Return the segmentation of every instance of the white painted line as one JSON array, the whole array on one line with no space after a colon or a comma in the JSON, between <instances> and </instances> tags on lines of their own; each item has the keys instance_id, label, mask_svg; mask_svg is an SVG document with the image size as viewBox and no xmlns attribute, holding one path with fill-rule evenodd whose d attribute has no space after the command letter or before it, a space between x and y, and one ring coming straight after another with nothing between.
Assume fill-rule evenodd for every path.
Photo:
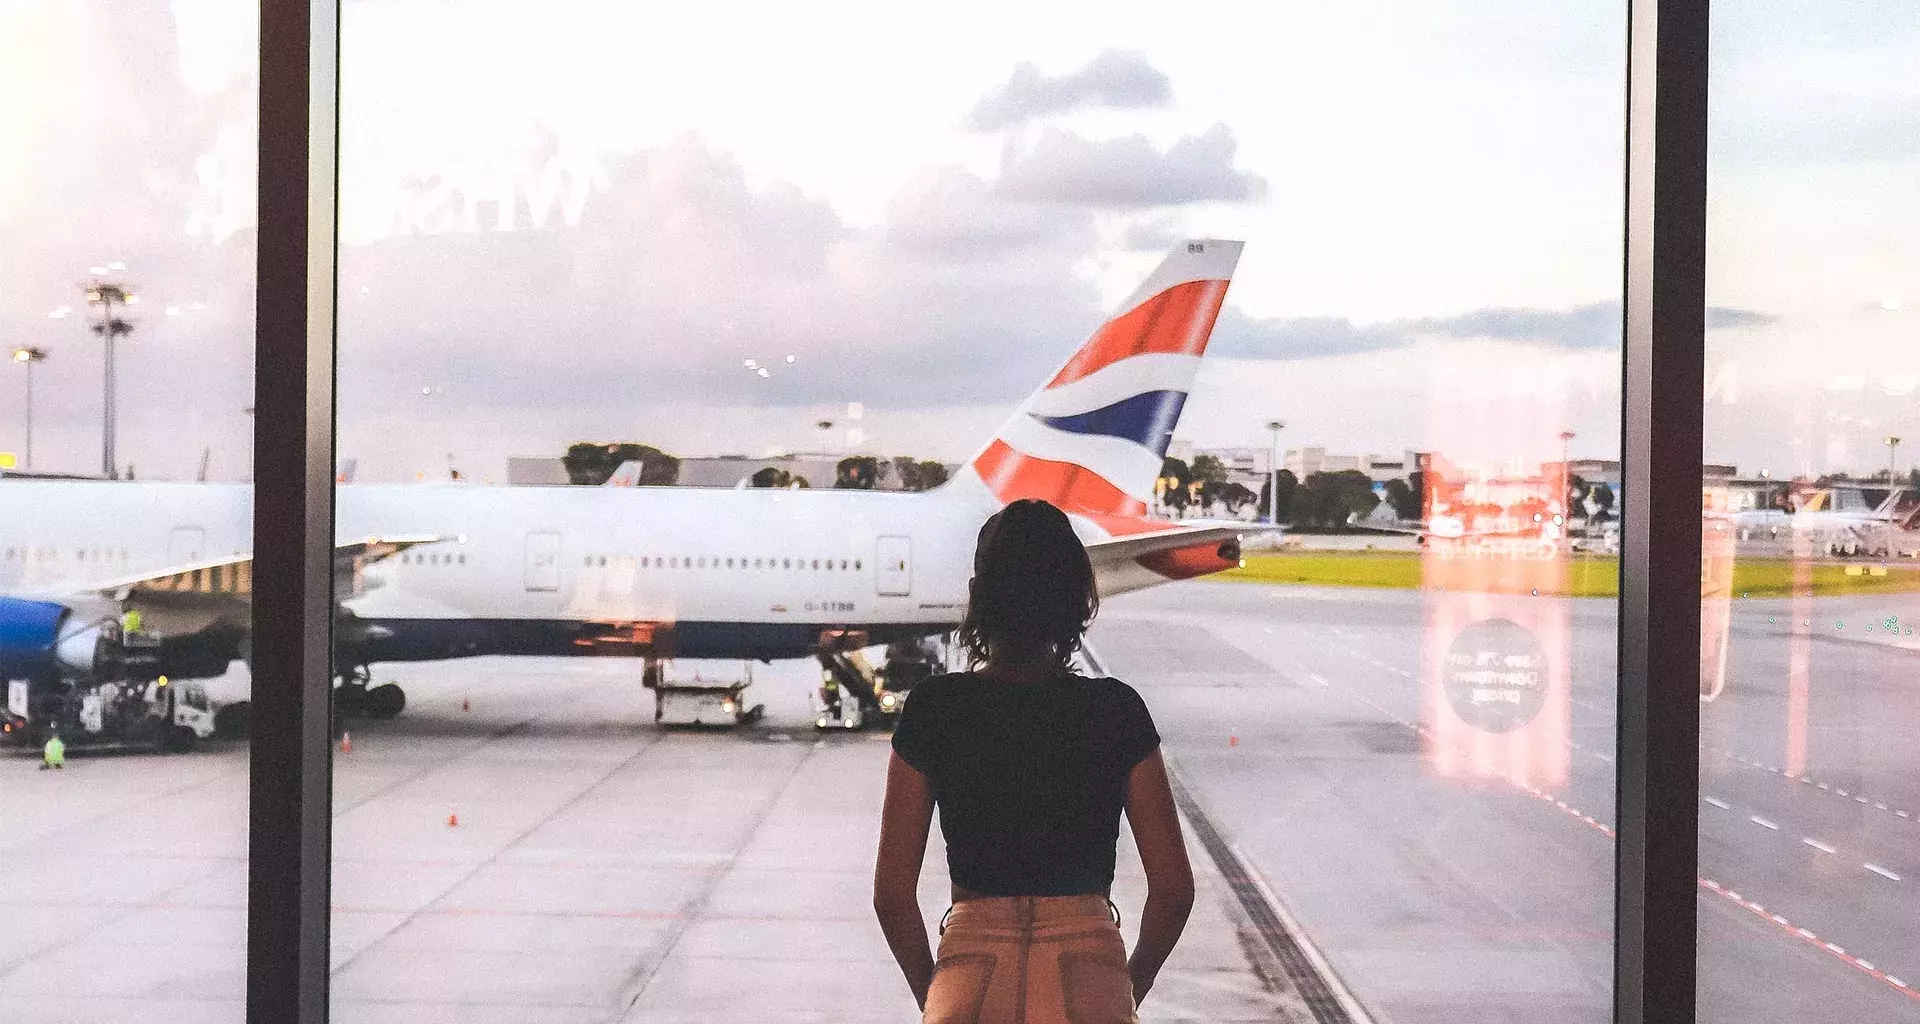
<instances>
[{"instance_id":1,"label":"white painted line","mask_svg":"<svg viewBox=\"0 0 1920 1024\"><path fill-rule=\"evenodd\" d=\"M1876 808L1884 811L1889 809L1886 804L1879 802L1875 802L1873 806Z\"/></svg>"},{"instance_id":2,"label":"white painted line","mask_svg":"<svg viewBox=\"0 0 1920 1024\"><path fill-rule=\"evenodd\" d=\"M1891 984L1897 987L1904 989L1908 987L1906 982L1899 978L1891 976L1887 976L1886 980Z\"/></svg>"},{"instance_id":3,"label":"white painted line","mask_svg":"<svg viewBox=\"0 0 1920 1024\"><path fill-rule=\"evenodd\" d=\"M1852 795L1850 792L1844 789L1837 789L1833 791L1843 797L1848 797Z\"/></svg>"},{"instance_id":4,"label":"white painted line","mask_svg":"<svg viewBox=\"0 0 1920 1024\"><path fill-rule=\"evenodd\" d=\"M1778 830L1779 826L1775 823L1757 816L1750 816L1749 820L1755 824L1770 830Z\"/></svg>"},{"instance_id":5,"label":"white painted line","mask_svg":"<svg viewBox=\"0 0 1920 1024\"><path fill-rule=\"evenodd\" d=\"M1842 955L1846 955L1845 949L1831 942L1825 942L1823 946L1835 954Z\"/></svg>"},{"instance_id":6,"label":"white painted line","mask_svg":"<svg viewBox=\"0 0 1920 1024\"><path fill-rule=\"evenodd\" d=\"M1909 812L1905 810L1897 810L1895 813L1902 818L1910 818Z\"/></svg>"},{"instance_id":7,"label":"white painted line","mask_svg":"<svg viewBox=\"0 0 1920 1024\"><path fill-rule=\"evenodd\" d=\"M1863 959L1855 958L1856 966L1868 971L1876 971L1877 967L1871 962Z\"/></svg>"},{"instance_id":8,"label":"white painted line","mask_svg":"<svg viewBox=\"0 0 1920 1024\"><path fill-rule=\"evenodd\" d=\"M1814 940L1818 938L1815 933L1808 929L1802 927L1796 929L1796 933L1802 937L1809 940Z\"/></svg>"},{"instance_id":9,"label":"white painted line","mask_svg":"<svg viewBox=\"0 0 1920 1024\"><path fill-rule=\"evenodd\" d=\"M1713 797L1706 797L1704 802L1723 810L1730 810L1730 804Z\"/></svg>"},{"instance_id":10,"label":"white painted line","mask_svg":"<svg viewBox=\"0 0 1920 1024\"><path fill-rule=\"evenodd\" d=\"M1373 1024L1373 1018L1359 1003L1282 901L1276 895L1263 875L1258 871L1238 844L1231 844L1229 850L1241 869L1243 876L1251 880L1290 936L1350 1019L1358 1024Z\"/></svg>"},{"instance_id":11,"label":"white painted line","mask_svg":"<svg viewBox=\"0 0 1920 1024\"><path fill-rule=\"evenodd\" d=\"M1773 922L1782 926L1790 926L1790 922L1784 917L1778 914L1773 914L1769 916Z\"/></svg>"},{"instance_id":12,"label":"white painted line","mask_svg":"<svg viewBox=\"0 0 1920 1024\"><path fill-rule=\"evenodd\" d=\"M1888 869L1872 863L1866 863L1862 866L1872 872L1897 882L1902 880L1902 876Z\"/></svg>"},{"instance_id":13,"label":"white painted line","mask_svg":"<svg viewBox=\"0 0 1920 1024\"><path fill-rule=\"evenodd\" d=\"M1819 789L1825 790L1829 790L1831 787L1826 783L1822 782L1817 784Z\"/></svg>"},{"instance_id":14,"label":"white painted line","mask_svg":"<svg viewBox=\"0 0 1920 1024\"><path fill-rule=\"evenodd\" d=\"M1808 837L1803 837L1802 842L1807 845L1827 854L1833 854L1837 852L1836 848L1818 840Z\"/></svg>"},{"instance_id":15,"label":"white painted line","mask_svg":"<svg viewBox=\"0 0 1920 1024\"><path fill-rule=\"evenodd\" d=\"M1854 798L1856 802L1863 804L1869 803L1868 799L1863 796L1855 796Z\"/></svg>"}]
</instances>

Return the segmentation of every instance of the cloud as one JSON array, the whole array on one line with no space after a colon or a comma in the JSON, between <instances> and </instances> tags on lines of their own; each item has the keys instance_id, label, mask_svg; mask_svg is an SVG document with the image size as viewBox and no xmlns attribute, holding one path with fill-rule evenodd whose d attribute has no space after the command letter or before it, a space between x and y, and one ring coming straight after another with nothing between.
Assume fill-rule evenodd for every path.
<instances>
[{"instance_id":1,"label":"cloud","mask_svg":"<svg viewBox=\"0 0 1920 1024\"><path fill-rule=\"evenodd\" d=\"M1267 184L1263 177L1233 168L1236 142L1230 128L1217 124L1199 136L1184 136L1164 152L1155 149L1145 136L1133 135L1094 141L1057 128L1047 128L1030 149L1020 152L1010 143L1003 153L998 189L1003 197L1030 202L1137 209L1202 202L1241 202L1264 198Z\"/></svg>"},{"instance_id":2,"label":"cloud","mask_svg":"<svg viewBox=\"0 0 1920 1024\"><path fill-rule=\"evenodd\" d=\"M1161 107L1171 100L1171 83L1165 74L1152 67L1139 51L1108 49L1080 69L1061 76L1046 76L1033 63L1018 63L1008 81L979 98L965 122L972 130L993 131L1016 126L1037 118L1093 107L1128 109Z\"/></svg>"},{"instance_id":3,"label":"cloud","mask_svg":"<svg viewBox=\"0 0 1920 1024\"><path fill-rule=\"evenodd\" d=\"M1218 355L1282 359L1305 359L1403 348L1425 337L1452 340L1488 339L1574 350L1618 349L1621 343L1621 306L1611 300L1559 310L1516 307L1489 307L1447 317L1404 319L1361 325L1341 317L1255 318L1229 306L1218 320L1209 350ZM1706 330L1735 330L1768 325L1778 318L1758 311L1726 307L1709 307L1706 312Z\"/></svg>"}]
</instances>

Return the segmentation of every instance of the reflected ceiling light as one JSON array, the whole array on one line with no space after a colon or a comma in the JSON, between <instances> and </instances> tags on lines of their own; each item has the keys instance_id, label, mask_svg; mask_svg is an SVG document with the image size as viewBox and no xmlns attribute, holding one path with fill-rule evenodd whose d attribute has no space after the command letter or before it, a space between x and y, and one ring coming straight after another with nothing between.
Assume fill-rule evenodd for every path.
<instances>
[{"instance_id":1,"label":"reflected ceiling light","mask_svg":"<svg viewBox=\"0 0 1920 1024\"><path fill-rule=\"evenodd\" d=\"M1879 306L1882 310L1889 311L1898 311L1903 307L1904 303L1900 298L1894 297L1881 299Z\"/></svg>"},{"instance_id":2,"label":"reflected ceiling light","mask_svg":"<svg viewBox=\"0 0 1920 1024\"><path fill-rule=\"evenodd\" d=\"M111 261L105 265L107 270L115 273L124 272L127 268L125 263L121 261Z\"/></svg>"},{"instance_id":3,"label":"reflected ceiling light","mask_svg":"<svg viewBox=\"0 0 1920 1024\"><path fill-rule=\"evenodd\" d=\"M164 311L164 315L171 317L181 316L182 308L176 305L166 306Z\"/></svg>"},{"instance_id":4,"label":"reflected ceiling light","mask_svg":"<svg viewBox=\"0 0 1920 1024\"><path fill-rule=\"evenodd\" d=\"M785 361L789 364L795 363L796 359L795 355L789 354L785 357Z\"/></svg>"},{"instance_id":5,"label":"reflected ceiling light","mask_svg":"<svg viewBox=\"0 0 1920 1024\"><path fill-rule=\"evenodd\" d=\"M64 319L72 311L70 306L62 306L52 310L48 314L48 318L53 319Z\"/></svg>"},{"instance_id":6,"label":"reflected ceiling light","mask_svg":"<svg viewBox=\"0 0 1920 1024\"><path fill-rule=\"evenodd\" d=\"M764 367L757 369L757 375L761 378L765 379L770 377L770 372L765 368Z\"/></svg>"},{"instance_id":7,"label":"reflected ceiling light","mask_svg":"<svg viewBox=\"0 0 1920 1024\"><path fill-rule=\"evenodd\" d=\"M103 276L109 272L105 266L94 266L89 268L89 273L94 276Z\"/></svg>"}]
</instances>

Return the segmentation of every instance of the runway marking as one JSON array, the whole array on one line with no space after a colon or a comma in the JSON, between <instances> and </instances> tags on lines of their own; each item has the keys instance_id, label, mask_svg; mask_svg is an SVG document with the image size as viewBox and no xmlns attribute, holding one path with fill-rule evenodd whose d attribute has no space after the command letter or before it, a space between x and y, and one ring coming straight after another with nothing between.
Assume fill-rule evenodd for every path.
<instances>
[{"instance_id":1,"label":"runway marking","mask_svg":"<svg viewBox=\"0 0 1920 1024\"><path fill-rule=\"evenodd\" d=\"M1903 880L1900 875L1890 870L1873 863L1864 863L1863 867L1872 872L1897 882Z\"/></svg>"},{"instance_id":2,"label":"runway marking","mask_svg":"<svg viewBox=\"0 0 1920 1024\"><path fill-rule=\"evenodd\" d=\"M1730 810L1730 804L1713 797L1706 797L1704 802L1723 810Z\"/></svg>"},{"instance_id":3,"label":"runway marking","mask_svg":"<svg viewBox=\"0 0 1920 1024\"><path fill-rule=\"evenodd\" d=\"M1833 854L1837 852L1836 848L1818 840L1808 837L1803 837L1802 842L1807 845L1820 851L1827 854Z\"/></svg>"},{"instance_id":4,"label":"runway marking","mask_svg":"<svg viewBox=\"0 0 1920 1024\"><path fill-rule=\"evenodd\" d=\"M1755 824L1767 829L1777 831L1779 826L1773 822L1755 815L1749 817L1749 820Z\"/></svg>"},{"instance_id":5,"label":"runway marking","mask_svg":"<svg viewBox=\"0 0 1920 1024\"><path fill-rule=\"evenodd\" d=\"M1888 812L1907 820L1920 821L1920 815L1908 810L1894 807L1865 795L1812 778L1805 774L1798 774L1788 771L1779 771L1783 776L1863 805L1869 805L1878 810ZM1773 772L1773 767L1760 764L1732 751L1708 746L1709 751L1753 767L1764 767Z\"/></svg>"}]
</instances>

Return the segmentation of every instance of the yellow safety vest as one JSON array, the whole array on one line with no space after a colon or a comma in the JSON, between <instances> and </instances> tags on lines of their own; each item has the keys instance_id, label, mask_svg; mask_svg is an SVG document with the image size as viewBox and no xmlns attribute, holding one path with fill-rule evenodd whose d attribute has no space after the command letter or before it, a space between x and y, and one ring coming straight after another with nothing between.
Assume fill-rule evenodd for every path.
<instances>
[{"instance_id":1,"label":"yellow safety vest","mask_svg":"<svg viewBox=\"0 0 1920 1024\"><path fill-rule=\"evenodd\" d=\"M44 749L45 764L57 766L64 764L64 742L57 736L52 736L47 742Z\"/></svg>"}]
</instances>

